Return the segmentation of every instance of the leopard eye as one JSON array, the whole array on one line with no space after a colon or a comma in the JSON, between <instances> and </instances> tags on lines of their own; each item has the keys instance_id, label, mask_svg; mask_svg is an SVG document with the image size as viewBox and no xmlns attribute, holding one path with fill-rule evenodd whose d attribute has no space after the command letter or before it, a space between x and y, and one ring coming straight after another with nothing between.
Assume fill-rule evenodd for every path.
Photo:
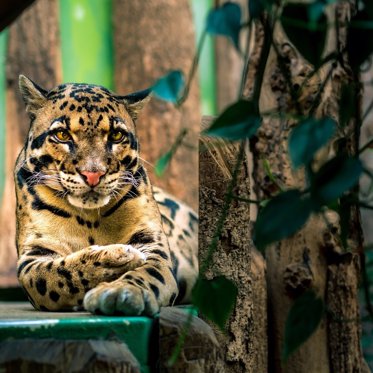
<instances>
[{"instance_id":1,"label":"leopard eye","mask_svg":"<svg viewBox=\"0 0 373 373\"><path fill-rule=\"evenodd\" d=\"M110 133L109 138L110 141L116 143L118 143L122 141L124 137L124 135L123 131L119 130L114 130L114 131Z\"/></svg>"},{"instance_id":2,"label":"leopard eye","mask_svg":"<svg viewBox=\"0 0 373 373\"><path fill-rule=\"evenodd\" d=\"M55 132L54 137L56 140L62 143L68 142L71 138L70 134L65 130L57 130L59 131Z\"/></svg>"}]
</instances>

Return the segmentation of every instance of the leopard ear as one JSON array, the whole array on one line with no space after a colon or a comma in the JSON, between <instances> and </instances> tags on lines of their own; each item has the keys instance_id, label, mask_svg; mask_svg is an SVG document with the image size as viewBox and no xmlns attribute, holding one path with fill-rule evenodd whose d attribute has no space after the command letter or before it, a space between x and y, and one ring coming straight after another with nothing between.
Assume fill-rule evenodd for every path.
<instances>
[{"instance_id":1,"label":"leopard ear","mask_svg":"<svg viewBox=\"0 0 373 373\"><path fill-rule=\"evenodd\" d=\"M123 100L126 107L133 120L137 120L138 114L149 101L151 98L151 89L147 89L140 91L124 96L119 97Z\"/></svg>"},{"instance_id":2,"label":"leopard ear","mask_svg":"<svg viewBox=\"0 0 373 373\"><path fill-rule=\"evenodd\" d=\"M19 87L24 101L26 105L26 110L29 114L33 114L39 109L44 106L47 100L46 96L48 92L42 88L35 83L24 75L19 75Z\"/></svg>"}]
</instances>

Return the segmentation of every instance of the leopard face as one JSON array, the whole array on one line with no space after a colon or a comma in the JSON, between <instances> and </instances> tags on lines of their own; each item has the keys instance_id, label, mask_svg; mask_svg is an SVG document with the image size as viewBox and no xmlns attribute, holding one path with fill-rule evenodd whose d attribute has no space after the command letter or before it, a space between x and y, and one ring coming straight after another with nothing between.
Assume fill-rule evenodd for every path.
<instances>
[{"instance_id":1,"label":"leopard face","mask_svg":"<svg viewBox=\"0 0 373 373\"><path fill-rule=\"evenodd\" d=\"M21 78L21 89L29 104L27 108L32 118L30 134L26 146L26 167L34 172L28 183L48 186L53 189L56 195L66 198L70 204L78 208L95 209L107 205L121 194L125 193L138 184L140 178L144 177L141 168L134 172L138 162L138 145L135 134L134 118L147 99L148 91L139 92L139 96L116 96L104 87L84 84L69 84L61 85L48 92L35 88L35 84L25 78Z\"/></svg>"}]
</instances>

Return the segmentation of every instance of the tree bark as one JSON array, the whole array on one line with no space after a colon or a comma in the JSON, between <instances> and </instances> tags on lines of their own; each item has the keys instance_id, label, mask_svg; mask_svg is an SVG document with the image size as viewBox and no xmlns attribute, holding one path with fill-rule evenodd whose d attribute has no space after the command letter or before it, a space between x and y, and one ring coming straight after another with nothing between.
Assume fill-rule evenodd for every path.
<instances>
[{"instance_id":1,"label":"tree bark","mask_svg":"<svg viewBox=\"0 0 373 373\"><path fill-rule=\"evenodd\" d=\"M187 75L191 66L195 48L193 25L188 0L152 0L145 2L114 0L115 54L115 78L116 90L123 94L146 88L154 84L156 80L171 70L180 69ZM154 98L141 114L137 124L137 130L140 141L142 158L149 162L145 164L153 183L172 193L188 203L197 210L198 204L198 167L197 136L199 129L200 113L198 89L194 82L190 91L188 99L179 110L175 108L170 104ZM163 178L159 178L154 174L152 166L161 155L168 151L183 127L190 130L185 142L193 147L180 146Z\"/></svg>"},{"instance_id":2,"label":"tree bark","mask_svg":"<svg viewBox=\"0 0 373 373\"><path fill-rule=\"evenodd\" d=\"M310 373L325 372L362 372L366 370L361 351L358 300L357 296L359 273L359 253L361 249L361 230L358 212L353 211L351 223L353 235L349 236L352 252L344 254L337 238L340 230L338 218L335 213L327 211L328 225L321 216L313 216L303 229L290 238L272 245L266 250L269 311L269 337L271 354L269 371L278 373L285 372L300 373L306 371ZM291 98L289 87L284 74L284 68L290 78L290 84L301 86L307 75L313 69L292 45L278 25L273 34L279 55L271 48L265 71L260 99L260 111L274 110L284 113L296 113L307 116L326 76L331 75L322 93L320 102L315 113L316 117L330 116L338 121L338 102L343 84L353 84L357 79L338 65L327 64L311 79L305 85L296 107ZM296 187L302 188L306 185L304 172L292 170L288 157L288 149L287 144L290 131L296 124L295 120L266 118L251 144L254 162L253 167L254 188L259 199L272 197L280 191L279 184L287 189ZM310 288L323 298L328 312L313 335L290 357L286 365L281 363L281 353L284 341L285 322L289 311L295 299ZM254 77L257 72L264 33L263 28L259 22L256 26L252 56L245 92L249 97L252 93ZM336 19L329 19L329 23L338 22L341 27L339 43L341 50L345 44L346 33L342 25L346 23L349 12L354 12L353 2L342 2L337 4L335 9ZM330 32L328 39L326 55L337 47L335 38ZM317 162L321 163L327 159L329 151L319 152ZM356 138L347 143L347 150L351 153L355 152ZM270 166L271 172L277 182L268 176L263 164L263 158ZM349 123L351 129L357 123Z\"/></svg>"},{"instance_id":3,"label":"tree bark","mask_svg":"<svg viewBox=\"0 0 373 373\"><path fill-rule=\"evenodd\" d=\"M234 199L231 205L217 249L205 275L209 279L222 274L238 286L238 294L237 301L224 334L214 327L219 342L221 347L225 362L223 371L235 373L267 372L267 318L265 272L265 265L262 257L253 247L250 235L250 211L249 204ZM222 211L226 192L232 176L239 150L237 145L218 142L202 137L200 145L200 216L199 255L201 266L206 258L208 247L214 235L218 220ZM248 199L250 189L246 158L240 168L237 184L233 191L234 195Z\"/></svg>"},{"instance_id":4,"label":"tree bark","mask_svg":"<svg viewBox=\"0 0 373 373\"><path fill-rule=\"evenodd\" d=\"M24 143L29 124L29 119L26 114L24 104L19 93L18 82L18 77L21 73L26 75L38 82L45 87L54 87L60 80L60 68L58 47L59 43L58 30L58 2L54 0L39 0L27 9L9 28L8 52L6 63L6 74L7 78L6 95L6 176L4 192L0 207L0 286L11 286L19 284L16 277L16 261L17 257L15 245L15 197L13 177L13 168L18 154Z\"/></svg>"}]
</instances>

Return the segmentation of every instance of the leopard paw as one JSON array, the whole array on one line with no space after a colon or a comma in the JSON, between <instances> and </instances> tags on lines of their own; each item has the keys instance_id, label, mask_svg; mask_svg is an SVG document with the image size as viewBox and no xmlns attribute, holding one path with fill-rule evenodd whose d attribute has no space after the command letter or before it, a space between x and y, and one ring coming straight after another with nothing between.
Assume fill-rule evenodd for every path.
<instances>
[{"instance_id":1,"label":"leopard paw","mask_svg":"<svg viewBox=\"0 0 373 373\"><path fill-rule=\"evenodd\" d=\"M159 312L159 305L153 293L142 287L127 283L126 280L117 280L109 283L102 283L88 292L84 298L84 308L91 313L101 313L107 315L117 314L117 313L129 316L145 315L152 316L158 312Z\"/></svg>"}]
</instances>

